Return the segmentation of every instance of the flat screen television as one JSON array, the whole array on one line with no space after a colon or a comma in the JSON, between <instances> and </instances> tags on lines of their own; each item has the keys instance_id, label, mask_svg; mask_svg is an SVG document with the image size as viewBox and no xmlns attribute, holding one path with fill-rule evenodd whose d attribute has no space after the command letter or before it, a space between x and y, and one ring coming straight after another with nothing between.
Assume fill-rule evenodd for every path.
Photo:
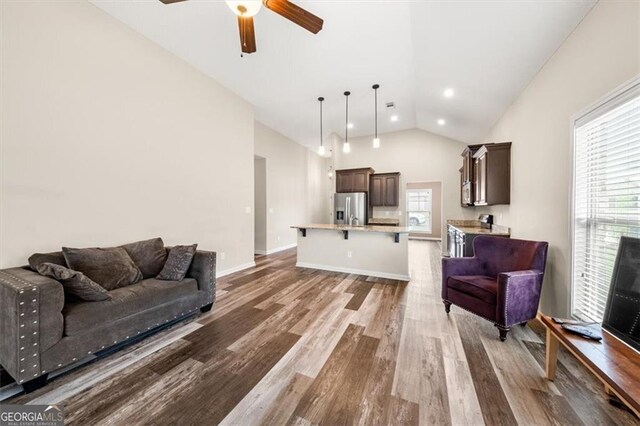
<instances>
[{"instance_id":1,"label":"flat screen television","mask_svg":"<svg viewBox=\"0 0 640 426\"><path fill-rule=\"evenodd\" d=\"M620 241L615 263L603 321L602 328L640 352L640 239L622 236Z\"/></svg>"}]
</instances>

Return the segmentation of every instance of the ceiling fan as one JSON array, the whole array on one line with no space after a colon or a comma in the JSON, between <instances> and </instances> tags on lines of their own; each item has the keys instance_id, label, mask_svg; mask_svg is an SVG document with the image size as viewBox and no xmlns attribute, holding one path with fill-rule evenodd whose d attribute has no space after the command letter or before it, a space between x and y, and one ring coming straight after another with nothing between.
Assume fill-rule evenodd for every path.
<instances>
[{"instance_id":1,"label":"ceiling fan","mask_svg":"<svg viewBox=\"0 0 640 426\"><path fill-rule=\"evenodd\" d=\"M311 13L291 2L287 0L224 0L230 9L237 15L242 53L250 54L256 51L255 33L254 29L253 18L258 12L263 5L270 10L313 33L316 34L323 28L323 20ZM160 0L163 4L168 4L180 2L185 0Z\"/></svg>"}]
</instances>

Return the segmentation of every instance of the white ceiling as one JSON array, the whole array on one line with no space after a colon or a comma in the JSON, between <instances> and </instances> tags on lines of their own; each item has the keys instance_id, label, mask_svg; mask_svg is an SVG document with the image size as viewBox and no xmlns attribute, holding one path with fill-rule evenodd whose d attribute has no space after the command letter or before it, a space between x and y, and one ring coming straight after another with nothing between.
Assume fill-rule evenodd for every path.
<instances>
[{"instance_id":1,"label":"white ceiling","mask_svg":"<svg viewBox=\"0 0 640 426\"><path fill-rule=\"evenodd\" d=\"M188 62L255 105L256 119L304 145L313 146L319 142L319 113L317 96L325 96L325 136L334 131L344 137L345 111L343 91L350 90L350 120L354 125L349 137L373 134L373 83L379 83L379 133L416 127L468 143L478 142L591 8L596 0L576 1L300 1L295 2L324 19L324 29L316 36L264 8L254 17L258 52L241 58L236 17L222 0L192 0L165 6L158 0L91 0L100 8ZM446 87L455 88L455 96L448 99L441 94ZM396 108L391 114L383 105L390 100L396 102ZM400 119L393 124L388 118L393 113ZM446 126L437 125L438 118L446 119Z\"/></svg>"}]
</instances>

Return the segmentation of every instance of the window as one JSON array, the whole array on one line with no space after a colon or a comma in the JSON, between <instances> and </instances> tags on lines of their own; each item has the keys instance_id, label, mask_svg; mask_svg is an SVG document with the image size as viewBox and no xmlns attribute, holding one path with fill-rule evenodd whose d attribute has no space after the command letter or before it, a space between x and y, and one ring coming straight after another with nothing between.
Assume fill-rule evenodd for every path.
<instances>
[{"instance_id":1,"label":"window","mask_svg":"<svg viewBox=\"0 0 640 426\"><path fill-rule=\"evenodd\" d=\"M640 83L636 83L580 118L574 123L574 174L572 296L572 314L580 318L600 322L603 317L620 236L640 237Z\"/></svg>"},{"instance_id":2,"label":"window","mask_svg":"<svg viewBox=\"0 0 640 426\"><path fill-rule=\"evenodd\" d=\"M432 189L408 189L406 193L407 207L407 223L411 228L411 232L419 232L432 233Z\"/></svg>"}]
</instances>

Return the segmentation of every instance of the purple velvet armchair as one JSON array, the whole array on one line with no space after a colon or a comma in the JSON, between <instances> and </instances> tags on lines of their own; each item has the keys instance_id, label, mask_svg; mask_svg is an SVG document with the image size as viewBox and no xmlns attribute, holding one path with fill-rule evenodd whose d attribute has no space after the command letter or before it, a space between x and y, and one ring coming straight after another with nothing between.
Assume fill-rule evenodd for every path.
<instances>
[{"instance_id":1,"label":"purple velvet armchair","mask_svg":"<svg viewBox=\"0 0 640 426\"><path fill-rule=\"evenodd\" d=\"M452 303L492 322L499 330L501 340L505 341L511 326L517 324L526 325L526 322L536 317L539 303L547 255L548 243L487 236L478 236L473 240L474 258L442 258L442 298L448 315Z\"/></svg>"}]
</instances>

